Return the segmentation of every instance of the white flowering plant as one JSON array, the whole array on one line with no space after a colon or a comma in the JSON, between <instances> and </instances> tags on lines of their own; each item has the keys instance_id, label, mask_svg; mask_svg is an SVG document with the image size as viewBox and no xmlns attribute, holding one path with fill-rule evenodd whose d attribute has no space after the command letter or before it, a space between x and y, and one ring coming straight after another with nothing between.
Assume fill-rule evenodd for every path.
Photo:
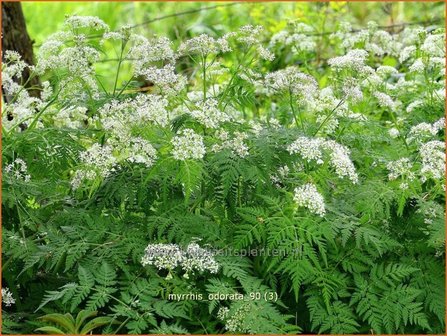
<instances>
[{"instance_id":1,"label":"white flowering plant","mask_svg":"<svg viewBox=\"0 0 447 336\"><path fill-rule=\"evenodd\" d=\"M274 35L260 26L247 25L218 37L202 33L184 41L135 34L129 26L113 32L101 18L74 16L66 18L64 29L50 36L38 51L35 66L25 64L14 50L3 54L2 77L4 103L2 107L3 211L2 250L4 282L9 289L1 290L10 329L23 334L45 329L44 320L34 321L45 313L75 314L85 310L102 314L109 321L95 330L106 334L187 333L329 333L333 334L400 333L441 333L445 331L445 139L445 31L439 28L408 27L399 32L383 30L373 23L358 31L344 23L330 36L336 47L328 60L316 59L320 42L313 26L295 20ZM33 97L20 79L25 68L43 81L39 97ZM117 50L116 68L107 81L99 69L112 45Z\"/></svg>"}]
</instances>

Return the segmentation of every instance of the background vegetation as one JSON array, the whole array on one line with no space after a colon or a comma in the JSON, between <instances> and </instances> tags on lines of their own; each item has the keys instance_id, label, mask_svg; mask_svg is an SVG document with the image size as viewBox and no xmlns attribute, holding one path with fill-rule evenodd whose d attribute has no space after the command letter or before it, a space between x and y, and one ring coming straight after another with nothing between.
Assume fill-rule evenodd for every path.
<instances>
[{"instance_id":1,"label":"background vegetation","mask_svg":"<svg viewBox=\"0 0 447 336\"><path fill-rule=\"evenodd\" d=\"M398 24L413 22L427 22L440 23L445 15L443 2L396 2L384 3L364 2L339 2L283 2L239 3L229 6L230 2L56 2L26 2L22 4L29 33L37 49L50 34L62 28L66 15L88 15L101 17L114 31L125 25L137 26L131 32L147 36L156 35L169 37L176 44L194 36L205 33L214 37L219 36L247 24L262 25L271 35L285 28L289 20L298 20L313 27L317 34L322 33L319 44L322 59L334 56L333 47L328 32L336 31L340 22L351 22L354 28L364 28L370 20L384 26L397 25L395 32L403 28ZM116 67L120 50L116 50L112 61L99 65L101 72L107 72ZM143 22L187 11L199 11L184 15L169 17L147 24ZM105 45L105 53L110 56L111 45ZM126 71L122 71L120 79L126 79ZM200 9L214 6L221 7L200 11ZM124 65L129 73L130 68Z\"/></svg>"}]
</instances>

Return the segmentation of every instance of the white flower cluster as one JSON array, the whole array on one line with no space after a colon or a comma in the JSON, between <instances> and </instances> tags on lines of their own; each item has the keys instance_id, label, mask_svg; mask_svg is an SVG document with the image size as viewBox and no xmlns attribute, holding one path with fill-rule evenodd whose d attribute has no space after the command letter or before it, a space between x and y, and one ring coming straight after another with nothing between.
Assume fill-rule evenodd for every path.
<instances>
[{"instance_id":1,"label":"white flower cluster","mask_svg":"<svg viewBox=\"0 0 447 336\"><path fill-rule=\"evenodd\" d=\"M383 30L378 30L373 32L369 40L365 45L365 49L371 53L375 55L382 56L387 53L395 55L397 52L396 48L401 47L396 42L392 35L388 32Z\"/></svg>"},{"instance_id":2,"label":"white flower cluster","mask_svg":"<svg viewBox=\"0 0 447 336\"><path fill-rule=\"evenodd\" d=\"M426 70L439 72L439 76L445 77L445 33L437 33L436 31L430 34L425 31L422 31L417 39L416 44L421 44L419 50L414 46L409 46L403 49L400 59L402 61L412 61L412 63L409 67L410 72L418 74L423 74ZM420 37L425 36L425 40L421 41Z\"/></svg>"},{"instance_id":3,"label":"white flower cluster","mask_svg":"<svg viewBox=\"0 0 447 336\"><path fill-rule=\"evenodd\" d=\"M63 34L57 33L50 36L39 49L37 61L37 70L42 74L45 70L52 69L66 68L70 73L84 77L86 74L80 71L87 71L87 73L91 74L93 70L90 65L100 59L100 53L96 49L88 45L84 35L79 36L68 34ZM71 40L75 40L75 46L69 47L64 46Z\"/></svg>"},{"instance_id":4,"label":"white flower cluster","mask_svg":"<svg viewBox=\"0 0 447 336\"><path fill-rule=\"evenodd\" d=\"M324 164L323 157L323 153L320 147L324 144L325 140L320 138L314 138L314 139L302 136L304 137L300 137L287 147L287 151L291 154L298 154L304 159L308 162L314 161L318 164Z\"/></svg>"},{"instance_id":5,"label":"white flower cluster","mask_svg":"<svg viewBox=\"0 0 447 336\"><path fill-rule=\"evenodd\" d=\"M416 59L413 64L409 67L409 71L415 73L423 73L426 67L426 66L423 61L422 58L418 58L420 59Z\"/></svg>"},{"instance_id":6,"label":"white flower cluster","mask_svg":"<svg viewBox=\"0 0 447 336\"><path fill-rule=\"evenodd\" d=\"M218 273L219 265L214 258L214 254L209 251L200 247L197 243L190 243L187 247L185 253L184 252L185 257L181 265L182 269L186 271L186 273L197 271L201 272L208 271L211 273Z\"/></svg>"},{"instance_id":7,"label":"white flower cluster","mask_svg":"<svg viewBox=\"0 0 447 336\"><path fill-rule=\"evenodd\" d=\"M333 134L339 126L339 119L333 116L330 119L329 117L323 114L319 114L321 115L317 115L316 122L320 124L322 128L318 131L327 134Z\"/></svg>"},{"instance_id":8,"label":"white flower cluster","mask_svg":"<svg viewBox=\"0 0 447 336\"><path fill-rule=\"evenodd\" d=\"M403 63L411 57L415 55L417 49L416 46L412 45L404 48L400 51L399 60L400 63Z\"/></svg>"},{"instance_id":9,"label":"white flower cluster","mask_svg":"<svg viewBox=\"0 0 447 336\"><path fill-rule=\"evenodd\" d=\"M113 153L113 149L110 145L106 145L102 146L96 142L88 149L80 154L80 158L83 163L88 166L96 167L100 171L102 176L107 176L110 167L111 167L115 164L116 160L112 154Z\"/></svg>"},{"instance_id":10,"label":"white flower cluster","mask_svg":"<svg viewBox=\"0 0 447 336\"><path fill-rule=\"evenodd\" d=\"M109 145L102 146L96 142L88 149L80 154L80 159L83 167L75 172L71 182L72 188L77 189L84 180L93 180L99 177L105 178L113 171L117 161L113 154L113 148Z\"/></svg>"},{"instance_id":11,"label":"white flower cluster","mask_svg":"<svg viewBox=\"0 0 447 336\"><path fill-rule=\"evenodd\" d=\"M87 108L80 106L68 106L56 111L53 115L53 122L56 127L65 128L71 128L76 129L84 127L84 122L88 119L87 112Z\"/></svg>"},{"instance_id":12,"label":"white flower cluster","mask_svg":"<svg viewBox=\"0 0 447 336\"><path fill-rule=\"evenodd\" d=\"M146 140L141 138L136 137L130 139L129 144L130 152L127 161L134 163L138 163L143 164L147 167L151 167L154 163L157 157L157 153L155 148ZM127 150L124 147L123 150Z\"/></svg>"},{"instance_id":13,"label":"white flower cluster","mask_svg":"<svg viewBox=\"0 0 447 336\"><path fill-rule=\"evenodd\" d=\"M167 64L161 68L153 67L148 67L144 69L138 74L144 76L146 80L152 83L158 87L160 91L160 93L168 96L172 96L177 94L185 88L186 84L186 80L185 76L175 73L175 66L171 64Z\"/></svg>"},{"instance_id":14,"label":"white flower cluster","mask_svg":"<svg viewBox=\"0 0 447 336\"><path fill-rule=\"evenodd\" d=\"M242 303L242 305L236 308L233 314L230 313L230 309L226 307L220 307L217 314L217 318L225 323L225 329L232 333L251 333L251 326L246 323L245 319L248 314L252 313L252 308L249 303Z\"/></svg>"},{"instance_id":15,"label":"white flower cluster","mask_svg":"<svg viewBox=\"0 0 447 336\"><path fill-rule=\"evenodd\" d=\"M218 152L226 149L230 150L233 154L243 158L249 155L249 147L244 142L248 137L247 133L239 132L234 132L234 136L230 139L230 133L224 130L220 130L215 133L216 138L222 142L219 144L214 144L211 148L211 152Z\"/></svg>"},{"instance_id":16,"label":"white flower cluster","mask_svg":"<svg viewBox=\"0 0 447 336\"><path fill-rule=\"evenodd\" d=\"M304 23L299 22L289 24L290 29L280 31L271 37L270 44L272 45L287 46L291 46L294 53L306 52L310 52L314 51L316 47L315 36L312 36L314 29L310 26Z\"/></svg>"},{"instance_id":17,"label":"white flower cluster","mask_svg":"<svg viewBox=\"0 0 447 336\"><path fill-rule=\"evenodd\" d=\"M28 170L27 165L25 161L19 158L17 158L11 163L7 165L4 169L5 173L11 174L14 179L21 180L26 182L30 182L31 177L28 173Z\"/></svg>"},{"instance_id":18,"label":"white flower cluster","mask_svg":"<svg viewBox=\"0 0 447 336\"><path fill-rule=\"evenodd\" d=\"M231 310L227 307L220 307L216 315L219 320L223 321L228 318L230 311Z\"/></svg>"},{"instance_id":19,"label":"white flower cluster","mask_svg":"<svg viewBox=\"0 0 447 336\"><path fill-rule=\"evenodd\" d=\"M270 178L272 182L277 188L281 188L281 183L286 179L290 172L290 168L286 165L285 165L278 168L277 174L270 175Z\"/></svg>"},{"instance_id":20,"label":"white flower cluster","mask_svg":"<svg viewBox=\"0 0 447 336\"><path fill-rule=\"evenodd\" d=\"M423 105L423 101L419 100L416 100L412 102L406 107L406 112L411 113L416 109L421 106Z\"/></svg>"},{"instance_id":21,"label":"white flower cluster","mask_svg":"<svg viewBox=\"0 0 447 336\"><path fill-rule=\"evenodd\" d=\"M376 70L376 72L380 77L384 78L386 78L390 77L390 76L398 73L398 70L392 66L382 65L383 66L379 66Z\"/></svg>"},{"instance_id":22,"label":"white flower cluster","mask_svg":"<svg viewBox=\"0 0 447 336\"><path fill-rule=\"evenodd\" d=\"M23 61L18 53L13 51L6 51L4 57L4 63L2 67L2 88L6 96L10 96L9 102L3 103L2 118L2 126L7 130L14 130L21 131L27 128L36 117L36 112L42 109L51 94L51 88L48 82L42 83L43 89L41 95L41 99L35 97L31 97L27 90L20 84L23 71L27 68L30 72L34 69ZM37 120L37 126L40 127L42 126L41 120Z\"/></svg>"},{"instance_id":23,"label":"white flower cluster","mask_svg":"<svg viewBox=\"0 0 447 336\"><path fill-rule=\"evenodd\" d=\"M416 166L411 162L409 158L402 158L398 160L389 162L387 165L389 172L388 176L389 180L395 180L400 177L406 180L410 181L414 180L417 173L422 183L430 179L441 180L445 178L445 142L434 140L421 144L418 154L421 159L421 167L419 172L412 169ZM405 189L409 186L405 183L402 183L406 185L406 188L400 187Z\"/></svg>"},{"instance_id":24,"label":"white flower cluster","mask_svg":"<svg viewBox=\"0 0 447 336\"><path fill-rule=\"evenodd\" d=\"M445 58L446 48L445 34L429 34L424 41L421 47L421 50L432 57L439 57L444 59Z\"/></svg>"},{"instance_id":25,"label":"white flower cluster","mask_svg":"<svg viewBox=\"0 0 447 336\"><path fill-rule=\"evenodd\" d=\"M196 271L201 272L207 271L211 273L218 273L219 265L215 259L213 254L209 251L200 247L197 243L190 243L184 251L180 246L173 244L164 244L158 243L156 244L150 244L146 247L144 256L142 257L141 262L143 266L152 265L160 270L165 269L171 271L178 267L185 271L186 278L188 274Z\"/></svg>"},{"instance_id":26,"label":"white flower cluster","mask_svg":"<svg viewBox=\"0 0 447 336\"><path fill-rule=\"evenodd\" d=\"M347 76L349 77L347 77L342 79L342 92L345 97L346 100L351 100L354 102L360 102L363 98L363 92L361 87L360 86L361 84L356 78Z\"/></svg>"},{"instance_id":27,"label":"white flower cluster","mask_svg":"<svg viewBox=\"0 0 447 336\"><path fill-rule=\"evenodd\" d=\"M236 35L237 37L237 41L238 41L248 46L255 45L259 44L262 38L262 35L264 31L263 27L259 25L257 26L249 25L245 25L239 29Z\"/></svg>"},{"instance_id":28,"label":"white flower cluster","mask_svg":"<svg viewBox=\"0 0 447 336\"><path fill-rule=\"evenodd\" d=\"M399 178L400 177L405 178L409 178L407 179L412 180L416 177L412 171L413 165L409 158L401 158L401 159L394 161L392 161L387 164L387 168L389 172L388 176L389 180L395 180Z\"/></svg>"},{"instance_id":29,"label":"white flower cluster","mask_svg":"<svg viewBox=\"0 0 447 336\"><path fill-rule=\"evenodd\" d=\"M108 26L102 21L95 17L72 16L67 18L65 22L70 29L66 31L59 32L52 35L42 44L37 54L37 60L36 69L37 73L42 75L49 70L67 72L67 76L61 80L60 84L59 99L65 98L69 102L80 102L84 101L90 97L99 98L99 92L94 65L100 58L100 53L95 45L88 39L86 35L79 33L77 28L86 28L96 30L108 30Z\"/></svg>"},{"instance_id":30,"label":"white flower cluster","mask_svg":"<svg viewBox=\"0 0 447 336\"><path fill-rule=\"evenodd\" d=\"M324 216L326 212L325 208L325 204L323 196L319 193L314 184L308 183L303 186L297 187L294 190L294 195L293 199L299 207L305 207L309 209L309 211L322 217Z\"/></svg>"},{"instance_id":31,"label":"white flower cluster","mask_svg":"<svg viewBox=\"0 0 447 336\"><path fill-rule=\"evenodd\" d=\"M74 172L71 182L70 181L71 186L74 190L79 188L84 181L92 181L99 177L98 176L98 175L94 170L90 169L79 169Z\"/></svg>"},{"instance_id":32,"label":"white flower cluster","mask_svg":"<svg viewBox=\"0 0 447 336\"><path fill-rule=\"evenodd\" d=\"M237 33L231 35L236 37L237 41L244 45L248 47L255 46L260 58L268 61L272 61L275 59L275 55L267 49L262 45L262 35L265 29L261 26L257 26L247 25L240 28Z\"/></svg>"},{"instance_id":33,"label":"white flower cluster","mask_svg":"<svg viewBox=\"0 0 447 336\"><path fill-rule=\"evenodd\" d=\"M377 98L378 104L382 107L388 109L392 111L396 111L401 104L401 102L397 101L395 101L388 95L382 92L377 91L372 94Z\"/></svg>"},{"instance_id":34,"label":"white flower cluster","mask_svg":"<svg viewBox=\"0 0 447 336\"><path fill-rule=\"evenodd\" d=\"M364 47L365 50L374 55L382 56L388 54L395 56L399 56L400 51L408 44L415 44L414 35L415 37L415 29L407 28L402 32L400 37L398 34L392 35L386 31L378 29L378 25L374 22L368 22L368 28L356 31L352 29L350 24L345 22L341 24L341 29L332 35L332 37L338 39L340 42L341 47L348 50L360 45Z\"/></svg>"},{"instance_id":35,"label":"white flower cluster","mask_svg":"<svg viewBox=\"0 0 447 336\"><path fill-rule=\"evenodd\" d=\"M227 38L231 36L227 34L217 40L210 36L206 34L202 34L186 41L181 43L177 51L179 56L188 55L192 55L197 54L206 57L207 55L214 54L222 53L231 51Z\"/></svg>"},{"instance_id":36,"label":"white flower cluster","mask_svg":"<svg viewBox=\"0 0 447 336\"><path fill-rule=\"evenodd\" d=\"M183 252L179 246L175 244L163 244L159 243L157 244L150 244L146 247L144 256L142 257L141 262L143 266L149 265L153 265L160 270L163 269L173 270L175 268L183 261L184 256Z\"/></svg>"},{"instance_id":37,"label":"white flower cluster","mask_svg":"<svg viewBox=\"0 0 447 336\"><path fill-rule=\"evenodd\" d=\"M82 16L72 15L74 16L69 16L65 21L65 25L66 25L74 29L86 28L90 28L96 30L103 30L107 31L109 30L109 26L102 21L102 20L97 17L91 16Z\"/></svg>"},{"instance_id":38,"label":"white flower cluster","mask_svg":"<svg viewBox=\"0 0 447 336\"><path fill-rule=\"evenodd\" d=\"M330 158L329 162L334 168L337 175L341 178L346 177L351 180L352 183L358 183L358 176L355 170L355 166L350 159L350 151L345 147L339 144L332 140L326 140L323 146L325 149L330 151Z\"/></svg>"},{"instance_id":39,"label":"white flower cluster","mask_svg":"<svg viewBox=\"0 0 447 336\"><path fill-rule=\"evenodd\" d=\"M432 124L424 122L412 127L411 128L407 136L408 141L411 142L415 140L419 140L420 141L427 138L432 137L437 135L440 131L445 129L445 118L443 117L437 121Z\"/></svg>"},{"instance_id":40,"label":"white flower cluster","mask_svg":"<svg viewBox=\"0 0 447 336\"><path fill-rule=\"evenodd\" d=\"M304 159L309 162L314 161L321 166L325 161L325 152L328 152L329 159L327 160L334 169L337 175L341 178L346 177L354 183L358 183L358 176L355 170L354 164L352 162L349 157L350 153L348 149L332 140L327 140L319 138L300 137L286 148L290 154L299 154Z\"/></svg>"},{"instance_id":41,"label":"white flower cluster","mask_svg":"<svg viewBox=\"0 0 447 336\"><path fill-rule=\"evenodd\" d=\"M206 152L205 146L203 142L203 138L201 135L197 134L191 129L184 129L175 136L171 141L173 148L172 153L173 157L177 160L198 159L202 159Z\"/></svg>"},{"instance_id":42,"label":"white flower cluster","mask_svg":"<svg viewBox=\"0 0 447 336\"><path fill-rule=\"evenodd\" d=\"M279 167L278 170L278 174L282 180L283 179L286 178L290 172L290 168L286 165Z\"/></svg>"},{"instance_id":43,"label":"white flower cluster","mask_svg":"<svg viewBox=\"0 0 447 336\"><path fill-rule=\"evenodd\" d=\"M208 83L215 82L215 78L219 77L217 76L222 76L229 73L229 68L220 62L213 59L211 62L207 62L205 66L206 66L206 77L205 77L208 82ZM217 95L220 88L220 84L212 84L214 85L209 85L208 92L215 96Z\"/></svg>"},{"instance_id":44,"label":"white flower cluster","mask_svg":"<svg viewBox=\"0 0 447 336\"><path fill-rule=\"evenodd\" d=\"M315 79L311 76L303 73L295 66L290 66L290 67L270 73L265 76L265 85L272 90L273 93L280 93L289 92L294 95L299 97L306 101L310 100L317 95L318 85Z\"/></svg>"},{"instance_id":45,"label":"white flower cluster","mask_svg":"<svg viewBox=\"0 0 447 336\"><path fill-rule=\"evenodd\" d=\"M220 95L219 94L221 90L221 86L218 84L208 85L205 96L204 94L203 90L195 90L187 92L187 96L188 100L192 103L197 103L202 102L203 104L204 97L214 97L208 99L215 100L216 95ZM207 71L207 77L209 73L210 74L211 71Z\"/></svg>"},{"instance_id":46,"label":"white flower cluster","mask_svg":"<svg viewBox=\"0 0 447 336\"><path fill-rule=\"evenodd\" d=\"M438 230L438 225L434 223L435 221L441 219L443 222L446 216L442 206L433 205L432 207L423 212L424 219L424 223L427 225L426 228L421 228L424 233L428 236L432 233ZM434 255L435 258L443 258L445 255L445 238L441 235L432 235L431 240L431 244L436 248Z\"/></svg>"},{"instance_id":47,"label":"white flower cluster","mask_svg":"<svg viewBox=\"0 0 447 336\"><path fill-rule=\"evenodd\" d=\"M125 34L122 32L108 32L104 33L101 40L100 39L100 44L101 46L105 44L107 40L128 40L130 36L128 35L130 34ZM123 29L122 30L123 32Z\"/></svg>"},{"instance_id":48,"label":"white flower cluster","mask_svg":"<svg viewBox=\"0 0 447 336\"><path fill-rule=\"evenodd\" d=\"M346 70L350 70L355 71L361 73L365 72L366 68L365 62L368 55L367 51L360 49L354 49L349 51L346 55L335 57L328 60L328 64L332 67L331 68L337 71Z\"/></svg>"},{"instance_id":49,"label":"white flower cluster","mask_svg":"<svg viewBox=\"0 0 447 336\"><path fill-rule=\"evenodd\" d=\"M6 130L10 130L21 131L25 129L30 125L36 114L36 106L39 101L37 98L30 97L28 93L24 90L18 95L18 99L11 103L7 103L3 104L2 125ZM39 120L39 126L43 125Z\"/></svg>"},{"instance_id":50,"label":"white flower cluster","mask_svg":"<svg viewBox=\"0 0 447 336\"><path fill-rule=\"evenodd\" d=\"M15 304L15 300L12 294L9 289L10 288L3 288L1 289L2 303L7 307L8 307L14 304Z\"/></svg>"},{"instance_id":51,"label":"white flower cluster","mask_svg":"<svg viewBox=\"0 0 447 336\"><path fill-rule=\"evenodd\" d=\"M219 109L217 100L213 98L209 98L204 101L202 100L196 103L196 107L189 112L195 119L208 128L216 128L222 123L230 120L230 116L224 112Z\"/></svg>"},{"instance_id":52,"label":"white flower cluster","mask_svg":"<svg viewBox=\"0 0 447 336\"><path fill-rule=\"evenodd\" d=\"M427 178L442 179L445 177L445 168L446 163L445 161L446 157L445 150L445 143L437 140L433 140L421 145L419 152L422 159L422 164L421 173L423 176L423 181Z\"/></svg>"},{"instance_id":53,"label":"white flower cluster","mask_svg":"<svg viewBox=\"0 0 447 336\"><path fill-rule=\"evenodd\" d=\"M264 129L263 125L260 123L254 120L250 120L248 123L250 127L250 131L257 136L261 135L260 134Z\"/></svg>"},{"instance_id":54,"label":"white flower cluster","mask_svg":"<svg viewBox=\"0 0 447 336\"><path fill-rule=\"evenodd\" d=\"M182 90L186 84L186 78L182 75L175 73L175 54L171 47L172 42L166 38L161 38L147 39L140 35L131 35L130 40L133 44L128 53L128 57L132 60L135 75L142 76L148 81L154 84L159 89L161 93L171 96L176 94ZM155 66L161 62L166 64L161 67Z\"/></svg>"},{"instance_id":55,"label":"white flower cluster","mask_svg":"<svg viewBox=\"0 0 447 336\"><path fill-rule=\"evenodd\" d=\"M94 121L100 121L103 128L111 132L116 136L124 140L130 136L133 127L145 125L149 123L153 123L159 126L165 126L169 123L169 118L167 109L168 101L161 96L150 94L140 94L132 99L127 99L123 101L112 100L111 102L106 104L99 109L99 117L94 118Z\"/></svg>"},{"instance_id":56,"label":"white flower cluster","mask_svg":"<svg viewBox=\"0 0 447 336\"><path fill-rule=\"evenodd\" d=\"M2 68L2 87L6 95L10 95L12 96L19 92L21 88L21 86L18 82L21 78L23 71L29 66L21 59L21 55L14 51L7 50L4 54L4 65Z\"/></svg>"},{"instance_id":57,"label":"white flower cluster","mask_svg":"<svg viewBox=\"0 0 447 336\"><path fill-rule=\"evenodd\" d=\"M150 142L140 137L127 137L125 140L121 138L116 138L110 137L103 146L97 143L93 144L90 148L80 154L80 158L81 164L80 169L76 170L71 182L73 189L77 189L83 181L88 180L92 181L98 178L106 178L111 172L115 171L118 164L124 161L144 165L148 168L152 166L157 158L157 152Z\"/></svg>"},{"instance_id":58,"label":"white flower cluster","mask_svg":"<svg viewBox=\"0 0 447 336\"><path fill-rule=\"evenodd\" d=\"M169 39L165 37L149 39L141 35L134 34L130 36L130 42L133 44L128 53L129 57L131 57L133 64L135 73L140 74L144 74L145 69L151 64L162 61L174 62L175 56L174 52L171 47L172 43Z\"/></svg>"}]
</instances>

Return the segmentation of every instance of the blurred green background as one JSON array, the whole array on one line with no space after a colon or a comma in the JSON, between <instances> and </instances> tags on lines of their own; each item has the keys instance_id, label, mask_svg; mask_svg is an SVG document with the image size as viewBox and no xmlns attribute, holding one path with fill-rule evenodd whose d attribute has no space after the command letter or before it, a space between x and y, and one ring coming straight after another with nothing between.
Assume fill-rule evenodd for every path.
<instances>
[{"instance_id":1,"label":"blurred green background","mask_svg":"<svg viewBox=\"0 0 447 336\"><path fill-rule=\"evenodd\" d=\"M221 7L190 14L169 18L139 27L134 31L145 34L156 34L176 38L182 38L204 32L216 35L235 29L242 25L249 24L260 24L270 31L275 32L284 28L288 19L300 19L313 26L318 31L332 31L340 21L349 21L356 27L364 27L368 21L373 20L382 25L387 25L405 22L426 21L445 18L444 2L315 2L265 2L261 3L247 2L228 7ZM97 16L109 24L113 30L125 24L135 25L160 16L217 5L223 5L231 2L73 2L23 2L22 4L29 32L36 46L40 45L47 36L61 28L66 15L88 15Z\"/></svg>"},{"instance_id":2,"label":"blurred green background","mask_svg":"<svg viewBox=\"0 0 447 336\"><path fill-rule=\"evenodd\" d=\"M62 29L65 17L69 15L84 15L97 16L106 22L113 31L124 25L139 25L131 31L148 37L153 35L166 36L174 41L174 46L191 37L203 33L216 37L248 24L261 25L272 34L286 28L289 20L299 20L312 26L317 33L326 33L336 31L340 22L348 21L356 28L366 27L368 22L372 20L383 26L412 22L437 21L437 26L443 26L444 12L444 2L318 2L148 2L138 2L26 2L22 3L29 34L35 42L34 46L36 50L50 34ZM120 50L109 43L103 46L104 59L95 66L97 73L102 74L105 85L111 85L114 79L108 74L115 73ZM334 55L334 47L330 42L329 33L318 37L319 50L324 57L328 58ZM131 70L131 64L124 61L119 74L119 83L126 81ZM172 14L193 11L184 15L168 17ZM143 24L144 22L166 16L166 18L149 23ZM283 67L278 60L272 67L277 68ZM398 26L396 30L403 29Z\"/></svg>"}]
</instances>

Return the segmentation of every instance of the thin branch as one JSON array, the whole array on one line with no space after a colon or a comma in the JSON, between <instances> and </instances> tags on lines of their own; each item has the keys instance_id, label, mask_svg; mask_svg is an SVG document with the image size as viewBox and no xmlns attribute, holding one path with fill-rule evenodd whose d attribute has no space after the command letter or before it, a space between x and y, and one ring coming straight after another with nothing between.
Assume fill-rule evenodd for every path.
<instances>
[{"instance_id":1,"label":"thin branch","mask_svg":"<svg viewBox=\"0 0 447 336\"><path fill-rule=\"evenodd\" d=\"M223 4L215 5L206 7L202 7L197 9L187 10L188 11L179 12L162 16L151 19L148 20L135 25L130 26L131 29L148 24L158 21L173 17L177 17L179 16L197 13L203 11L219 8L224 7L228 7L243 4L240 2L233 2L235 3Z\"/></svg>"}]
</instances>

